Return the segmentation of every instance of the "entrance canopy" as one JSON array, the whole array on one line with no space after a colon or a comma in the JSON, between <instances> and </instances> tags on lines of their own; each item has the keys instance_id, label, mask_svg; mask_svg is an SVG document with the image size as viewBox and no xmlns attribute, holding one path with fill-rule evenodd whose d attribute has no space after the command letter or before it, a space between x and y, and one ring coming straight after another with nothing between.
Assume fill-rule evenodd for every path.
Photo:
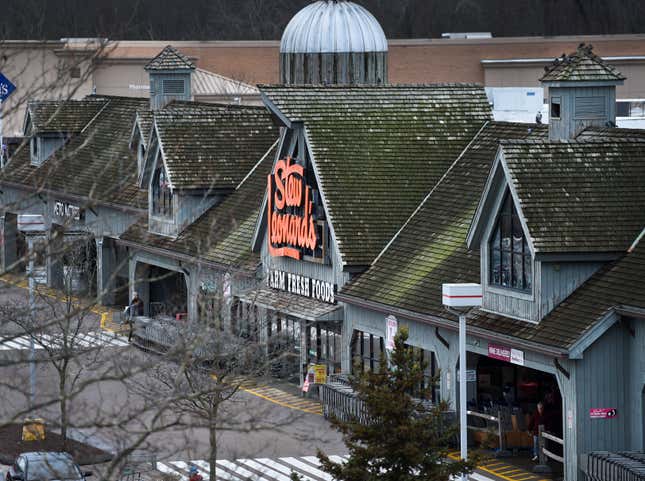
<instances>
[{"instance_id":1,"label":"entrance canopy","mask_svg":"<svg viewBox=\"0 0 645 481\"><path fill-rule=\"evenodd\" d=\"M287 315L314 322L323 321L341 321L343 317L343 310L342 306L324 303L319 301L271 289L264 286L245 292L239 296L240 300L248 304L281 312Z\"/></svg>"}]
</instances>

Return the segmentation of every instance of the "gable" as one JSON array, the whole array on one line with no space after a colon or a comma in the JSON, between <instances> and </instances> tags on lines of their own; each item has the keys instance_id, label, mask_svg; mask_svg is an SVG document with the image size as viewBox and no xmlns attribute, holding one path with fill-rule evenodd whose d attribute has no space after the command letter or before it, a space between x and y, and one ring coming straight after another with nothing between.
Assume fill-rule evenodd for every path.
<instances>
[{"instance_id":1,"label":"gable","mask_svg":"<svg viewBox=\"0 0 645 481\"><path fill-rule=\"evenodd\" d=\"M266 186L262 207L256 226L252 244L253 251L259 251L266 241L268 253L273 257L285 257L325 264L331 261L329 257L334 237L324 200L324 194L321 190L314 160L311 154L303 127L298 127L285 130L281 139Z\"/></svg>"},{"instance_id":2,"label":"gable","mask_svg":"<svg viewBox=\"0 0 645 481\"><path fill-rule=\"evenodd\" d=\"M266 105L281 124L288 126L299 122L303 124L330 220L334 231L344 268L355 271L362 270L369 266L418 206L492 114L482 86L448 84L443 85L399 86L260 86Z\"/></svg>"}]
</instances>

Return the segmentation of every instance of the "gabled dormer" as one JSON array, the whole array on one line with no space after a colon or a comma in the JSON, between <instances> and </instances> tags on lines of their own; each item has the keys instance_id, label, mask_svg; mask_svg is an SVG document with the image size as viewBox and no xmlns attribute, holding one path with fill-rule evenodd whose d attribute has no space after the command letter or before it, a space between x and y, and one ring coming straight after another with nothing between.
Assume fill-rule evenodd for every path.
<instances>
[{"instance_id":1,"label":"gabled dormer","mask_svg":"<svg viewBox=\"0 0 645 481\"><path fill-rule=\"evenodd\" d=\"M469 249L480 251L481 281L483 292L483 310L504 316L537 323L606 263L617 258L625 252L645 221L641 197L624 203L621 199L631 191L622 192L618 185L629 185L631 177L638 177L640 166L632 157L645 154L645 144L634 151L634 146L626 148L621 144L590 142L505 141L501 143L469 231L467 242Z\"/></svg>"},{"instance_id":2,"label":"gabled dormer","mask_svg":"<svg viewBox=\"0 0 645 481\"><path fill-rule=\"evenodd\" d=\"M208 209L221 202L237 188L256 164L276 142L278 132L265 109L247 107L230 109L192 104L176 108L169 107L153 113L151 131L140 176L141 184L148 189L149 203L149 230L161 235L176 236Z\"/></svg>"},{"instance_id":3,"label":"gabled dormer","mask_svg":"<svg viewBox=\"0 0 645 481\"><path fill-rule=\"evenodd\" d=\"M153 117L152 112L146 110L137 112L130 139L129 145L131 150L136 154L137 162L137 176L139 188L147 188L148 177L144 179L144 167L146 163L146 158L149 146L149 142L151 135L152 123Z\"/></svg>"},{"instance_id":4,"label":"gabled dormer","mask_svg":"<svg viewBox=\"0 0 645 481\"><path fill-rule=\"evenodd\" d=\"M171 46L169 45L145 66L145 70L149 73L150 87L150 109L153 111L161 109L174 100L192 100L191 81L192 75L196 67L192 61L186 56Z\"/></svg>"},{"instance_id":5,"label":"gabled dormer","mask_svg":"<svg viewBox=\"0 0 645 481\"><path fill-rule=\"evenodd\" d=\"M29 138L31 165L38 167L42 165L47 159L64 146L71 137L83 131L100 113L103 108L107 105L108 101L100 98L89 97L81 100L41 101L32 101L28 103L23 130L24 137Z\"/></svg>"}]
</instances>

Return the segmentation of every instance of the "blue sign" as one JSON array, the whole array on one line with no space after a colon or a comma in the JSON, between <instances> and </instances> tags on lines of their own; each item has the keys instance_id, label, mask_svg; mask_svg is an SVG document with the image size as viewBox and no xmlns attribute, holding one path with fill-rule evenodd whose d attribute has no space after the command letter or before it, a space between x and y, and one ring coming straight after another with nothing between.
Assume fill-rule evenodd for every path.
<instances>
[{"instance_id":1,"label":"blue sign","mask_svg":"<svg viewBox=\"0 0 645 481\"><path fill-rule=\"evenodd\" d=\"M7 98L11 95L16 88L16 86L11 83L4 75L0 73L0 102L4 101Z\"/></svg>"}]
</instances>

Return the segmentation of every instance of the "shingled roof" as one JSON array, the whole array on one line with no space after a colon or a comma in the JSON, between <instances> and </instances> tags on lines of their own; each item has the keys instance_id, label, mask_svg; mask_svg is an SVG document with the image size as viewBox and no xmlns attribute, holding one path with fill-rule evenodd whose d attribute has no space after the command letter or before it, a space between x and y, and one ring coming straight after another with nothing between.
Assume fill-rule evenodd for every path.
<instances>
[{"instance_id":1,"label":"shingled roof","mask_svg":"<svg viewBox=\"0 0 645 481\"><path fill-rule=\"evenodd\" d=\"M196 67L192 61L186 56L170 45L167 45L158 55L148 62L144 68L148 71L176 70L187 69L194 70Z\"/></svg>"},{"instance_id":2,"label":"shingled roof","mask_svg":"<svg viewBox=\"0 0 645 481\"><path fill-rule=\"evenodd\" d=\"M616 308L634 308L645 309L645 291L642 287L642 280L645 276L645 245L642 241L632 252L625 255L619 260L606 266L595 274L537 324L533 324L483 312L478 310L469 320L470 326L504 334L545 345L569 349L586 333L606 316L609 311Z\"/></svg>"},{"instance_id":3,"label":"shingled roof","mask_svg":"<svg viewBox=\"0 0 645 481\"><path fill-rule=\"evenodd\" d=\"M466 246L466 235L498 148L499 141L503 139L532 137L543 138L548 130L542 126L518 123L489 122L476 136L444 177L430 193L416 212L369 269L342 289L342 295L373 302L414 312L438 316L444 315L441 297L441 285L446 282L479 282L480 272L480 262L479 251L469 251Z\"/></svg>"},{"instance_id":4,"label":"shingled roof","mask_svg":"<svg viewBox=\"0 0 645 481\"><path fill-rule=\"evenodd\" d=\"M176 189L234 189L263 155L278 138L279 131L264 107L244 108L218 106L205 107L183 104L176 105L154 113L154 122L172 187Z\"/></svg>"},{"instance_id":5,"label":"shingled roof","mask_svg":"<svg viewBox=\"0 0 645 481\"><path fill-rule=\"evenodd\" d=\"M150 233L147 227L147 217L132 226L121 236L121 240L128 243L173 253L178 253L216 264L226 269L239 270L249 273L254 272L260 262L259 254L252 252L250 246L266 185L266 177L270 172L277 148L277 142L262 158L234 192L227 197L221 204L211 208L203 215L188 227L175 239Z\"/></svg>"},{"instance_id":6,"label":"shingled roof","mask_svg":"<svg viewBox=\"0 0 645 481\"><path fill-rule=\"evenodd\" d=\"M609 252L626 251L645 224L645 186L642 181L645 177L645 141L633 140L601 138L578 141L552 143L528 141L502 141L503 158L509 170L536 253L591 252Z\"/></svg>"},{"instance_id":7,"label":"shingled roof","mask_svg":"<svg viewBox=\"0 0 645 481\"><path fill-rule=\"evenodd\" d=\"M350 266L368 266L419 204L485 122L491 119L491 110L482 86L448 84L420 86L401 85L393 86L259 86L269 107L291 122L304 122L322 190L344 264Z\"/></svg>"},{"instance_id":8,"label":"shingled roof","mask_svg":"<svg viewBox=\"0 0 645 481\"><path fill-rule=\"evenodd\" d=\"M0 183L16 184L39 192L43 190L87 199L88 204L103 203L143 209L147 207L147 193L138 189L136 185L137 169L136 155L129 149L129 139L136 112L149 103L147 99L105 96L89 96L83 104L88 111L83 113L86 118L95 115L91 125L80 133L71 137L64 147L57 151L39 167L31 166L28 143L23 144L12 157L0 175ZM96 113L97 104L103 105L100 112Z\"/></svg>"},{"instance_id":9,"label":"shingled roof","mask_svg":"<svg viewBox=\"0 0 645 481\"><path fill-rule=\"evenodd\" d=\"M601 58L594 54L592 45L580 44L576 51L568 55L563 54L561 57L555 59L551 65L545 67L545 73L539 81L546 82L600 81L619 82L625 81L625 77L616 69L608 64Z\"/></svg>"},{"instance_id":10,"label":"shingled roof","mask_svg":"<svg viewBox=\"0 0 645 481\"><path fill-rule=\"evenodd\" d=\"M26 135L50 133L60 133L71 134L81 132L100 111L107 104L105 99L91 97L81 100L63 100L29 101L27 108L27 113L28 119L31 129Z\"/></svg>"}]
</instances>

